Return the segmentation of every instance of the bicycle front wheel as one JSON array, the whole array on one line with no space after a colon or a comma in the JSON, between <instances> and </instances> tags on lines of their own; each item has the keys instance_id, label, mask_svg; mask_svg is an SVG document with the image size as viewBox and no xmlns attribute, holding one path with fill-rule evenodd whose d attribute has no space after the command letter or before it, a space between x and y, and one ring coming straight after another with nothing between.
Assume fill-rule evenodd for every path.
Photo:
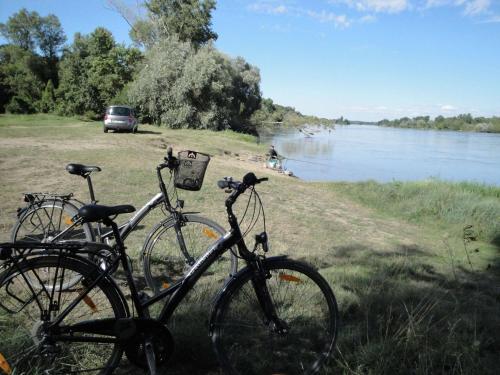
<instances>
[{"instance_id":1,"label":"bicycle front wheel","mask_svg":"<svg viewBox=\"0 0 500 375\"><path fill-rule=\"evenodd\" d=\"M276 324L266 317L255 293L254 272L249 269L242 270L228 285L215 306L210 326L210 332L216 353L223 370L229 374L314 374L318 372L334 348L338 322L338 310L334 295L325 279L316 271L306 264L282 258L276 258L263 261L263 266L270 276L265 282L278 319L286 329L277 329Z\"/></svg>"},{"instance_id":2,"label":"bicycle front wheel","mask_svg":"<svg viewBox=\"0 0 500 375\"><path fill-rule=\"evenodd\" d=\"M67 374L71 373L92 374L110 374L118 365L123 351L119 344L104 341L101 335L80 333L72 334L68 341L60 341L49 328L57 315L63 311L88 288L100 273L98 267L84 259L76 258L61 258L52 255L29 259L5 271L0 277L0 351L15 374ZM128 316L128 309L116 286L111 280L104 278L74 307L58 326L70 326L87 320L112 319L124 318ZM70 288L62 288L57 286L64 284L66 279L79 281ZM33 285L30 280L41 280L37 285ZM50 291L43 287L51 284Z\"/></svg>"},{"instance_id":3,"label":"bicycle front wheel","mask_svg":"<svg viewBox=\"0 0 500 375\"><path fill-rule=\"evenodd\" d=\"M75 241L93 241L93 235L91 226L87 223L73 226L72 218L78 213L78 208L69 202L58 199L47 199L43 203L37 204L27 208L26 212L21 214L12 231L11 238L12 242L24 241L25 242L49 242L66 241L70 240Z\"/></svg>"},{"instance_id":4,"label":"bicycle front wheel","mask_svg":"<svg viewBox=\"0 0 500 375\"><path fill-rule=\"evenodd\" d=\"M180 226L180 233L176 232L174 219L169 219L157 225L148 236L141 255L145 279L148 286L156 293L166 288L182 278L190 269L196 260L218 239L225 233L224 229L216 223L208 219L196 215L184 214ZM220 257L210 268L206 275L213 275L219 280L224 281L231 275L236 273L237 267L237 258L230 251ZM180 235L185 243L184 249L180 243Z\"/></svg>"}]
</instances>

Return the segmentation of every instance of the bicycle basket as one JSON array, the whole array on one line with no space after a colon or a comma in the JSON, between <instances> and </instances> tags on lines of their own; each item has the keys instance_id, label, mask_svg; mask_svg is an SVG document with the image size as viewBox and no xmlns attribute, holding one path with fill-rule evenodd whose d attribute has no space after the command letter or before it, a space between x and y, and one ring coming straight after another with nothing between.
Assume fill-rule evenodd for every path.
<instances>
[{"instance_id":1,"label":"bicycle basket","mask_svg":"<svg viewBox=\"0 0 500 375\"><path fill-rule=\"evenodd\" d=\"M197 191L201 189L206 169L210 160L210 156L206 154L193 151L187 150L178 152L178 160L179 164L177 169L175 170L174 183L177 188L186 190Z\"/></svg>"}]
</instances>

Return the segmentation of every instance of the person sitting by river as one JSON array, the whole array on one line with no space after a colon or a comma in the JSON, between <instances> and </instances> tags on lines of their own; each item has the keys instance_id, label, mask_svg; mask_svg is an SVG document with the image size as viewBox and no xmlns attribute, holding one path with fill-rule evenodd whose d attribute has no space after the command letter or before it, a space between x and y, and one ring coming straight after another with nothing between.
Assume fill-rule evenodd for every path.
<instances>
[{"instance_id":1,"label":"person sitting by river","mask_svg":"<svg viewBox=\"0 0 500 375\"><path fill-rule=\"evenodd\" d=\"M267 154L268 156L267 164L270 168L277 169L281 169L281 164L279 156L273 145L271 145L269 150Z\"/></svg>"}]
</instances>

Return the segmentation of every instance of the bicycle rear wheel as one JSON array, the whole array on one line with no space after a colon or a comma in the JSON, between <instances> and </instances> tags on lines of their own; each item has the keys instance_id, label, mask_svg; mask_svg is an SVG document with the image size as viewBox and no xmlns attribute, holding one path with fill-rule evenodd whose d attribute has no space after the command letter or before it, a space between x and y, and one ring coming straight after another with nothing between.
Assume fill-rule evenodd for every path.
<instances>
[{"instance_id":1,"label":"bicycle rear wheel","mask_svg":"<svg viewBox=\"0 0 500 375\"><path fill-rule=\"evenodd\" d=\"M60 313L88 287L100 272L96 266L81 258L60 258L56 256L44 256L19 263L17 267L12 267L0 275L0 329L1 333L0 350L16 374L39 374L43 373L58 374L78 373L87 374L110 374L118 366L122 353L122 348L117 343L91 342L95 339L100 340L102 336L91 334L76 334L72 337L83 337L90 342L61 341L47 328L54 320L56 315ZM109 318L114 319L128 317L128 310L124 301L113 282L103 278L89 293L64 319L59 327L71 325L88 320ZM57 287L65 283L64 278L80 281L70 288ZM39 278L38 286L31 284L32 291L27 283ZM43 289L42 285L53 285L47 294ZM48 313L50 304L57 312Z\"/></svg>"},{"instance_id":2,"label":"bicycle rear wheel","mask_svg":"<svg viewBox=\"0 0 500 375\"><path fill-rule=\"evenodd\" d=\"M11 240L13 242L23 241L28 242L43 242L66 241L70 240L75 241L93 241L93 234L91 226L87 223L71 227L73 223L72 219L78 212L78 208L71 203L60 199L46 199L42 203L31 206L25 212L21 214L12 231Z\"/></svg>"},{"instance_id":3,"label":"bicycle rear wheel","mask_svg":"<svg viewBox=\"0 0 500 375\"><path fill-rule=\"evenodd\" d=\"M276 327L264 314L255 292L253 279L255 273L248 268L243 270L230 282L222 293L213 311L210 327L210 332L216 353L222 368L229 374L314 374L318 372L332 351L335 344L338 321L338 311L335 298L328 284L320 274L308 265L283 258L275 258L263 261L263 266L270 276L265 282L278 317L287 329L280 332Z\"/></svg>"}]
</instances>

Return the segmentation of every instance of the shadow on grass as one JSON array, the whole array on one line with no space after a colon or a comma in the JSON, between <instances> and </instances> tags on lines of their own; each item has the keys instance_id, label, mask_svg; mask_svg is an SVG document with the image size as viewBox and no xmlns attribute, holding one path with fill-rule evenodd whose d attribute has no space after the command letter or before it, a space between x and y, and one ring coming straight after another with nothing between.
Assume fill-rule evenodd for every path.
<instances>
[{"instance_id":1,"label":"shadow on grass","mask_svg":"<svg viewBox=\"0 0 500 375\"><path fill-rule=\"evenodd\" d=\"M438 257L431 250L417 246L397 246L391 251L380 251L355 243L348 246L335 248L328 259L301 259L316 265L331 284L337 297L340 311L340 331L335 356L319 374L477 374L497 374L498 354L500 350L500 286L498 274L490 270L472 271L462 264ZM213 290L201 299L189 301L179 308L168 325L175 339L175 354L168 366L161 369L160 374L221 374L208 337L208 319L213 296L218 288L214 286ZM135 374L138 369L124 365L119 373Z\"/></svg>"},{"instance_id":2,"label":"shadow on grass","mask_svg":"<svg viewBox=\"0 0 500 375\"><path fill-rule=\"evenodd\" d=\"M147 130L140 130L138 129L134 135L147 134L159 135L163 133L160 132ZM107 134L131 134L131 131L125 130L112 130L110 129Z\"/></svg>"},{"instance_id":3,"label":"shadow on grass","mask_svg":"<svg viewBox=\"0 0 500 375\"><path fill-rule=\"evenodd\" d=\"M163 133L157 131L143 130L137 130L137 134L150 134L159 135Z\"/></svg>"},{"instance_id":4,"label":"shadow on grass","mask_svg":"<svg viewBox=\"0 0 500 375\"><path fill-rule=\"evenodd\" d=\"M334 266L323 272L327 278L335 280L333 286L338 299L341 316L341 326L336 356L325 373L385 374L456 373L497 373L497 362L500 349L500 306L498 274L487 270L473 272L465 266L448 264L438 257L430 256L430 250L416 247L396 249L392 252L377 252L362 246L352 245L335 249L332 255Z\"/></svg>"}]
</instances>

